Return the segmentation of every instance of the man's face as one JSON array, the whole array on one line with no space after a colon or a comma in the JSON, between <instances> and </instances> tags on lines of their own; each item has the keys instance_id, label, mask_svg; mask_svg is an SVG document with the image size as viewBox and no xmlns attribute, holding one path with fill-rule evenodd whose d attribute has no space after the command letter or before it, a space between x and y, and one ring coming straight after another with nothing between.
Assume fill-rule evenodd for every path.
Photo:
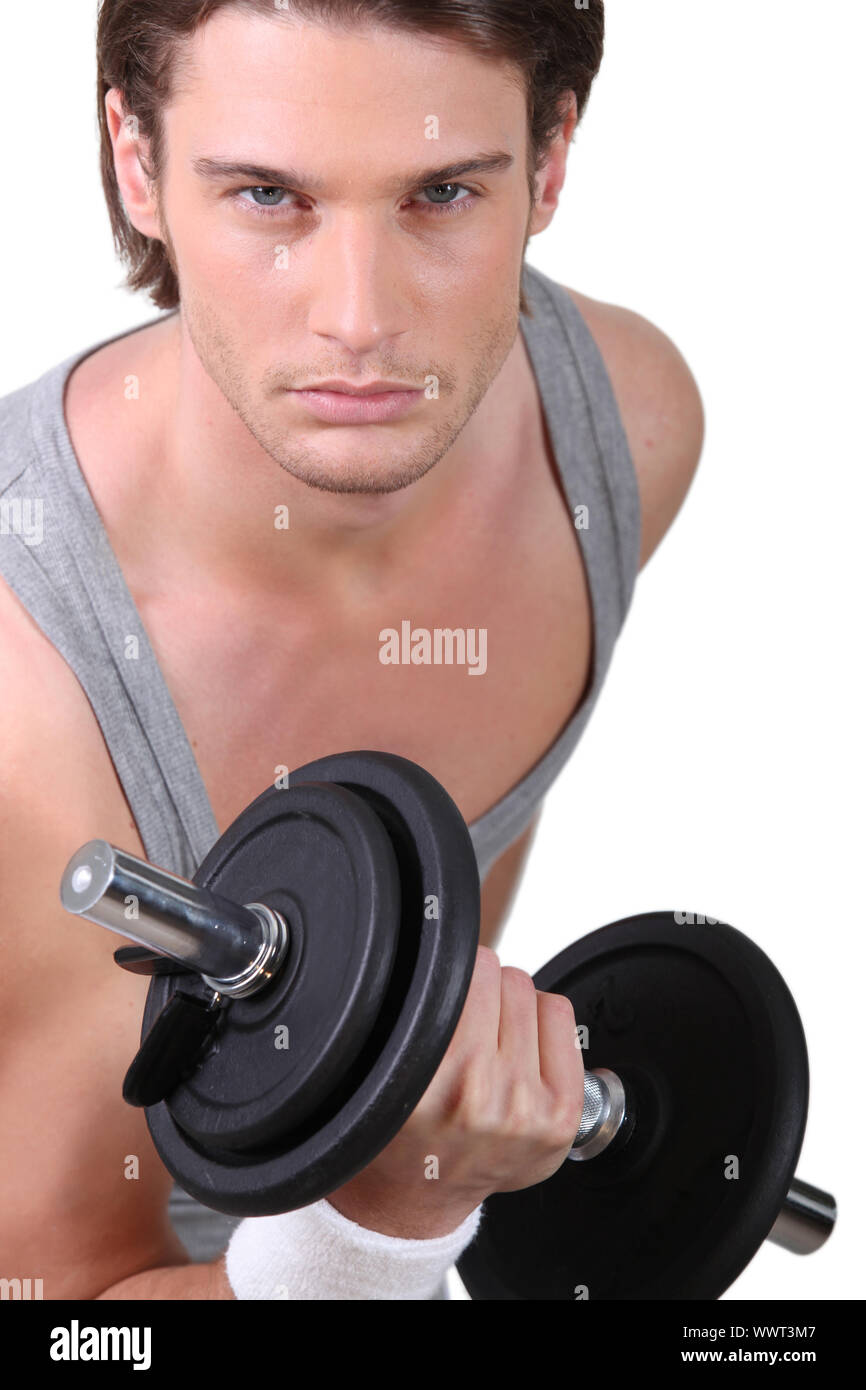
<instances>
[{"instance_id":1,"label":"man's face","mask_svg":"<svg viewBox=\"0 0 866 1390\"><path fill-rule=\"evenodd\" d=\"M343 30L221 11L194 36L165 117L165 153L160 191L160 218L179 278L183 319L202 364L262 448L293 476L314 487L337 492L394 492L423 476L452 445L500 370L518 334L520 277L530 218L525 94L512 68L474 56L465 46L373 28ZM359 385L385 380L420 389L397 417L362 423L320 418L299 390L333 378ZM415 175L496 154L511 156L506 167L420 183Z\"/></svg>"}]
</instances>

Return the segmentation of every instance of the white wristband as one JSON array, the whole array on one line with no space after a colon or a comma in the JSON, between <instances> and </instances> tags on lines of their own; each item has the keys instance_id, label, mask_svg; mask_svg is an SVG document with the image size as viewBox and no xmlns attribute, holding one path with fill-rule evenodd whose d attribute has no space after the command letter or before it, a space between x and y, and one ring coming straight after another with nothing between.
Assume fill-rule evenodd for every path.
<instances>
[{"instance_id":1,"label":"white wristband","mask_svg":"<svg viewBox=\"0 0 866 1390\"><path fill-rule=\"evenodd\" d=\"M237 1300L427 1300L433 1298L446 1273L476 1234L482 1209L479 1205L453 1233L430 1239L407 1239L388 1236L365 1228L344 1216L325 1199L299 1210L274 1216L246 1218L235 1228L226 1252L227 1277Z\"/></svg>"}]
</instances>

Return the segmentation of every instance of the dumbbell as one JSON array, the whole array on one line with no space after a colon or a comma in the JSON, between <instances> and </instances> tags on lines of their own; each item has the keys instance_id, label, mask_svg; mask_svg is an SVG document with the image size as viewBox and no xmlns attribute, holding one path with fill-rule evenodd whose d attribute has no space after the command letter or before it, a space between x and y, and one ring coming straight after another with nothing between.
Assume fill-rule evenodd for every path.
<instances>
[{"instance_id":1,"label":"dumbbell","mask_svg":"<svg viewBox=\"0 0 866 1390\"><path fill-rule=\"evenodd\" d=\"M123 968L151 975L139 1052L126 1075L123 1098L144 1108L161 1160L183 1188L207 1206L238 1217L288 1211L327 1196L372 1162L409 1118L443 1058L465 1003L477 951L480 909L477 863L468 829L451 797L427 771L396 755L364 751L320 759L291 774L287 786L270 787L243 812L207 855L191 883L101 841L90 841L72 857L61 882L62 906L140 944L114 953ZM623 920L588 934L535 975L537 989L565 994L573 1004L586 1063L583 1112L569 1159L546 1183L488 1198L479 1234L458 1265L473 1299L718 1298L768 1238L802 1254L819 1246L832 1230L837 1210L831 1196L794 1178L808 1108L808 1062L802 1024L784 980L757 945L728 924L679 922L680 914L658 912Z\"/></svg>"}]
</instances>

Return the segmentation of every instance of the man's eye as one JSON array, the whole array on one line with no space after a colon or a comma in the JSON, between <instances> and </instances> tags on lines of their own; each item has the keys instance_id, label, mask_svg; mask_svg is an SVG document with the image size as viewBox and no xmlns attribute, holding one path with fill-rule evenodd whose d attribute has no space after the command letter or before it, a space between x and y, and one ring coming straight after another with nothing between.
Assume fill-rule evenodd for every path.
<instances>
[{"instance_id":1,"label":"man's eye","mask_svg":"<svg viewBox=\"0 0 866 1390\"><path fill-rule=\"evenodd\" d=\"M448 212L465 204L470 204L476 195L465 186L455 183L446 183L429 186L420 191L424 194L433 194L432 200L425 206L432 206L435 210ZM454 192L461 189L468 194L468 198L457 198L453 196Z\"/></svg>"},{"instance_id":2,"label":"man's eye","mask_svg":"<svg viewBox=\"0 0 866 1390\"><path fill-rule=\"evenodd\" d=\"M270 207L279 206L282 198L286 196L286 191L280 187L262 186L258 186L241 190L241 194L248 193L252 194L255 204L261 207Z\"/></svg>"}]
</instances>

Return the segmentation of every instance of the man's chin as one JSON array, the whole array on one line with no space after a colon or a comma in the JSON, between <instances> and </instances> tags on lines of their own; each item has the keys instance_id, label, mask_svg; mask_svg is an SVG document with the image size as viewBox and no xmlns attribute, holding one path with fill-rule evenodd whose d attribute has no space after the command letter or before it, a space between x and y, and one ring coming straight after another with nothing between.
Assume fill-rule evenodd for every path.
<instances>
[{"instance_id":1,"label":"man's chin","mask_svg":"<svg viewBox=\"0 0 866 1390\"><path fill-rule=\"evenodd\" d=\"M384 442L389 453L375 447L369 428L338 431L342 438L339 446L334 438L329 453L315 436L299 431L286 431L282 422L260 416L254 421L246 412L240 412L247 427L262 449L286 472L311 489L337 495L382 496L398 492L414 485L435 466L452 445L459 431L448 427L419 438L417 432L398 443L394 434L389 441L380 429L375 435ZM353 433L357 439L354 447L345 437Z\"/></svg>"},{"instance_id":2,"label":"man's chin","mask_svg":"<svg viewBox=\"0 0 866 1390\"><path fill-rule=\"evenodd\" d=\"M364 468L355 460L350 464L314 464L276 457L276 462L301 483L316 491L335 495L384 496L401 491L417 482L434 466L433 462L409 468L405 462L389 468L379 463L374 467Z\"/></svg>"}]
</instances>

